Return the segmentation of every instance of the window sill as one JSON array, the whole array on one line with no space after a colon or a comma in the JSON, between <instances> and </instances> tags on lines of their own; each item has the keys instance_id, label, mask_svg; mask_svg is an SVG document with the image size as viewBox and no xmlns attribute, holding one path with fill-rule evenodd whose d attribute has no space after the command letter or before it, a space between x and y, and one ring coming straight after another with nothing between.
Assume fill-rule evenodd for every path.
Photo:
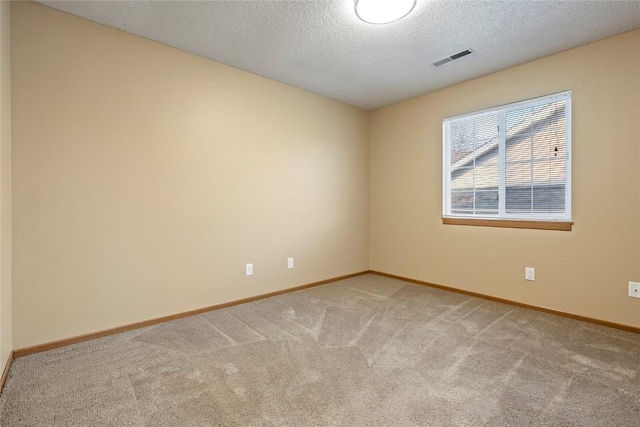
<instances>
[{"instance_id":1,"label":"window sill","mask_svg":"<svg viewBox=\"0 0 640 427\"><path fill-rule=\"evenodd\" d=\"M560 231L571 231L572 229L573 222L565 221L551 221L529 220L486 219L443 217L442 220L443 224L448 225L482 226L489 227L516 228L551 230Z\"/></svg>"}]
</instances>

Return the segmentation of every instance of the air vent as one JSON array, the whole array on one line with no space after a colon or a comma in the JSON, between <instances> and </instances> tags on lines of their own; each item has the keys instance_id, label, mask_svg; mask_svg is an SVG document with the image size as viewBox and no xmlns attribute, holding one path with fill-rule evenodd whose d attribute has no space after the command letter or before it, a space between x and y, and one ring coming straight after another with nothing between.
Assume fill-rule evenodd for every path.
<instances>
[{"instance_id":1,"label":"air vent","mask_svg":"<svg viewBox=\"0 0 640 427\"><path fill-rule=\"evenodd\" d=\"M458 59L471 54L474 52L470 49L466 49L466 50L460 52L450 56L451 57L444 58L433 63L433 66L438 67L443 65L447 63Z\"/></svg>"}]
</instances>

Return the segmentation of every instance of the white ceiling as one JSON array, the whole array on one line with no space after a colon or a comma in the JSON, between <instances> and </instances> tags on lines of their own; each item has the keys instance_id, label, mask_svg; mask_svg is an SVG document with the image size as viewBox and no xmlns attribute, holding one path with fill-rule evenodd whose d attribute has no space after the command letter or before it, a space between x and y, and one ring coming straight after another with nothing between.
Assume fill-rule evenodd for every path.
<instances>
[{"instance_id":1,"label":"white ceiling","mask_svg":"<svg viewBox=\"0 0 640 427\"><path fill-rule=\"evenodd\" d=\"M38 1L43 4L269 78L366 109L376 108L568 49L640 27L640 1L479 1L419 0L415 10L401 21L384 25L371 25L358 20L353 10L353 0L299 0L295 1L261 0L224 1ZM475 53L437 68L431 63L471 47Z\"/></svg>"}]
</instances>

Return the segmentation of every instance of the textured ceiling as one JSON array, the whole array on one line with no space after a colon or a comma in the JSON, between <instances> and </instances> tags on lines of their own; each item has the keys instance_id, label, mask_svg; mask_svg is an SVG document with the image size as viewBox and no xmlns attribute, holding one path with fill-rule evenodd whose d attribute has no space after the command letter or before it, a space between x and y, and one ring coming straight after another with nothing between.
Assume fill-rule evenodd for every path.
<instances>
[{"instance_id":1,"label":"textured ceiling","mask_svg":"<svg viewBox=\"0 0 640 427\"><path fill-rule=\"evenodd\" d=\"M269 78L366 109L376 108L568 49L640 27L640 1L455 1L419 0L414 12L399 22L383 25L371 25L358 20L353 10L353 0L313 1L255 1L238 0L230 1L38 1L43 4ZM435 69L431 63L471 47L473 54Z\"/></svg>"}]
</instances>

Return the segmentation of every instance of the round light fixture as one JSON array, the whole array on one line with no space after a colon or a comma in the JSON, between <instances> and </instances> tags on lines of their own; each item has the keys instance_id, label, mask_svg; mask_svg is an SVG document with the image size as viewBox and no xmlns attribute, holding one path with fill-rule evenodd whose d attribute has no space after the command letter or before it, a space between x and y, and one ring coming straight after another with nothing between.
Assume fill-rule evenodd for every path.
<instances>
[{"instance_id":1,"label":"round light fixture","mask_svg":"<svg viewBox=\"0 0 640 427\"><path fill-rule=\"evenodd\" d=\"M362 21L373 24L384 24L400 20L409 14L414 8L416 4L416 0L355 0L355 13Z\"/></svg>"}]
</instances>

